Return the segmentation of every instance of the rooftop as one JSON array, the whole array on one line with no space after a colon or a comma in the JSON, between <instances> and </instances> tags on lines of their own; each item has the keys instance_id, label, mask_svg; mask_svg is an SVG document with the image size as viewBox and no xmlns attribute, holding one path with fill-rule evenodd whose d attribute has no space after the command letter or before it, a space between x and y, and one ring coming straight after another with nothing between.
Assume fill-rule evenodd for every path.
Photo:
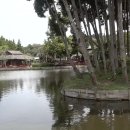
<instances>
[{"instance_id":1,"label":"rooftop","mask_svg":"<svg viewBox=\"0 0 130 130\"><path fill-rule=\"evenodd\" d=\"M9 50L5 52L8 53L9 53L13 55L22 55L23 53L19 51Z\"/></svg>"}]
</instances>

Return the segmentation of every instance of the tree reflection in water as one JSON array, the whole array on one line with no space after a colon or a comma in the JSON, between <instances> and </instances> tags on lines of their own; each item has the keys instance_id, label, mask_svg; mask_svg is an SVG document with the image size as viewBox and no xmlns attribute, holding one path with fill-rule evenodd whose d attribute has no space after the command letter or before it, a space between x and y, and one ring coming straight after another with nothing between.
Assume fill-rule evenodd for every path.
<instances>
[{"instance_id":1,"label":"tree reflection in water","mask_svg":"<svg viewBox=\"0 0 130 130\"><path fill-rule=\"evenodd\" d=\"M62 96L60 92L62 87L63 81L68 78L70 78L69 74L70 75L71 75L69 71L62 71L54 72L56 71L52 71L48 72L45 78L41 78L40 81L40 85L37 86L37 90L35 90L41 92L41 90L44 91L46 91L47 97L50 103L50 107L53 113L53 119L55 122L52 127L63 126L69 126L71 121L70 122L71 118L72 112L71 113L68 109L68 104L65 99L64 96Z\"/></svg>"},{"instance_id":2,"label":"tree reflection in water","mask_svg":"<svg viewBox=\"0 0 130 130\"><path fill-rule=\"evenodd\" d=\"M15 80L11 81L4 80L6 81L1 80L3 81L0 81L0 101L1 101L3 96L8 94L9 92L17 90L18 82L16 80L14 81ZM20 86L22 89L22 85L23 81L20 82Z\"/></svg>"},{"instance_id":3,"label":"tree reflection in water","mask_svg":"<svg viewBox=\"0 0 130 130\"><path fill-rule=\"evenodd\" d=\"M75 99L62 96L60 92L62 87L63 82L68 78L73 75L71 71L65 71L57 70L59 71L54 70L56 71L40 71L27 72L27 73L30 77L29 79L27 75L24 79L20 77L17 79L13 78L2 80L0 80L0 100L4 99L3 97L9 93L16 91L19 89L24 91L27 87L27 91L33 90L34 94L39 94L41 99L43 97L47 97L47 99L49 103L49 107L53 113L53 117L52 117L54 122L52 125L52 130L130 130L130 102L124 101L110 102L112 101L95 101L89 100ZM69 104L74 105L73 110L69 110L68 107ZM30 76L30 72L34 74L34 76ZM41 94L46 95L46 96L41 96L43 95ZM17 71L15 74L18 73Z\"/></svg>"},{"instance_id":4,"label":"tree reflection in water","mask_svg":"<svg viewBox=\"0 0 130 130\"><path fill-rule=\"evenodd\" d=\"M108 101L98 101L86 100L69 98L62 96L60 92L62 87L62 84L65 79L70 77L68 76L71 72L64 72L60 71L58 72L49 72L45 78L40 79L40 84L42 84L38 86L44 86L42 87L41 87L42 91L46 91L48 99L49 100L51 109L53 113L53 117L54 123L52 127L52 130L79 130L88 130L92 129L101 130L118 130L114 128L118 127L122 128L124 127L117 123L119 121L125 122L123 121L126 117L126 124L128 128L130 128L129 124L130 118L130 103L126 101L116 101L118 102L112 101L114 102ZM68 106L69 104L73 104L74 108L73 110L69 111Z\"/></svg>"}]
</instances>

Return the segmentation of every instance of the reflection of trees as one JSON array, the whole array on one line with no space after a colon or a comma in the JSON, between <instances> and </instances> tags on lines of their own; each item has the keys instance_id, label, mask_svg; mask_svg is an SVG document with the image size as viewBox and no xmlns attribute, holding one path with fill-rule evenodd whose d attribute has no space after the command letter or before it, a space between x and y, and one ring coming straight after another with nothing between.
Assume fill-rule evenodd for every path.
<instances>
[{"instance_id":1,"label":"reflection of trees","mask_svg":"<svg viewBox=\"0 0 130 130\"><path fill-rule=\"evenodd\" d=\"M64 80L70 77L71 73L72 72L66 71L48 71L45 78L41 78L40 81L40 85L37 85L37 89L36 91L38 92L45 91L47 95L47 97L50 103L50 107L52 108L53 112L53 119L55 120L55 124L54 122L53 127L59 126L66 125L68 126L70 121L70 114L71 116L72 112L68 111L68 104L64 99L64 98L61 94L60 92L62 87L62 84Z\"/></svg>"},{"instance_id":2,"label":"reflection of trees","mask_svg":"<svg viewBox=\"0 0 130 130\"><path fill-rule=\"evenodd\" d=\"M67 71L46 71L46 77L39 78L39 77L35 79L27 80L27 82L30 85L26 84L28 86L34 87L36 84L36 93L40 93L41 94L43 92L47 94L47 99L48 99L50 103L50 107L53 112L53 118L55 122L54 123L52 127L53 130L61 130L60 128L66 129L68 128L72 130L91 130L95 129L95 122L97 122L96 124L98 125L100 130L102 123L105 127L103 128L105 129L107 125L110 129L110 124L112 127L114 119L115 120L117 120L115 116L119 115L119 116L123 118L119 118L121 123L123 119L127 122L126 126L128 123L129 120L130 122L130 116L128 121L128 117L130 115L124 116L124 113L130 113L130 103L126 101L111 102L101 101L96 102L98 101L76 99L64 97L60 94L60 89L61 91L63 81L68 78L70 77L71 72ZM20 79L21 80L6 80L0 81L0 99L6 94L15 90L20 87L21 87L22 89L24 81ZM74 109L70 111L68 109L68 104L72 104L74 107Z\"/></svg>"},{"instance_id":3,"label":"reflection of trees","mask_svg":"<svg viewBox=\"0 0 130 130\"><path fill-rule=\"evenodd\" d=\"M8 93L12 91L12 89L16 90L17 88L17 84L19 83L13 80L12 81L4 80L5 81L0 81L0 101L2 97ZM20 83L21 88L22 86L21 81Z\"/></svg>"},{"instance_id":4,"label":"reflection of trees","mask_svg":"<svg viewBox=\"0 0 130 130\"><path fill-rule=\"evenodd\" d=\"M78 111L81 111L83 107L83 106L87 106L86 107L91 109L89 114L94 115L99 115L97 114L101 115L99 114L102 113L103 110L105 113L109 113L108 110L110 111L114 111L114 114L119 115L123 113L130 113L130 102L128 101L100 101L88 100L76 99L72 98L74 99L66 97L66 101L69 103L73 104L75 109Z\"/></svg>"},{"instance_id":5,"label":"reflection of trees","mask_svg":"<svg viewBox=\"0 0 130 130\"><path fill-rule=\"evenodd\" d=\"M46 91L51 92L50 105L51 105L55 108L52 109L54 109L53 112L54 116L53 117L55 121L55 124L54 122L53 127L59 126L63 126L67 125L67 127L70 123L69 124L70 120L70 116L71 112L68 111L68 104L64 99L64 98L61 94L60 92L62 87L63 80L70 77L68 77L69 75L69 73L65 72L63 72L59 71L61 72L50 74L51 79L50 77L50 79L46 79L47 86Z\"/></svg>"},{"instance_id":6,"label":"reflection of trees","mask_svg":"<svg viewBox=\"0 0 130 130\"><path fill-rule=\"evenodd\" d=\"M92 124L90 128L89 126L90 129L95 127L92 121L102 122L103 120L104 124L103 124L105 127L110 125L107 125L113 122L111 121L116 117L113 115L121 115L124 113L129 113L130 111L130 106L129 102L120 102L122 101L116 102L107 102L99 101L101 102L86 100L80 100L64 97L60 94L60 91L62 87L62 84L65 79L70 77L70 72L56 71L48 71L45 78L41 78L37 85L37 90L35 91L40 92L45 91L45 92L50 103L50 107L52 108L53 114L53 118L55 122L52 127L53 130L57 130L61 128L65 129L74 126L77 124L84 130L88 122L88 125ZM68 110L68 104L72 104L74 107L75 108L71 111ZM85 125L82 125L83 122L85 122Z\"/></svg>"},{"instance_id":7,"label":"reflection of trees","mask_svg":"<svg viewBox=\"0 0 130 130\"><path fill-rule=\"evenodd\" d=\"M73 113L78 120L80 122L74 122L74 118L72 121L76 124L78 123L79 129L85 130L85 126L86 127L89 129L95 129L95 128L99 129L102 127L99 125L103 125L105 130L108 126L109 127L112 129L111 127L118 125L113 123L118 122L118 120L122 120L123 121L125 117L127 119L125 119L127 123L126 122L127 126L129 121L130 121L129 115L130 116L128 113L130 113L130 102L126 101L99 101L87 100L77 99L67 98L66 96L66 100L70 105L70 103L73 104L74 108ZM84 108L86 108L86 110L91 110L85 115L84 112ZM70 130L77 130L75 126L77 125L73 125L74 127ZM95 127L96 124L100 127L99 128ZM99 123L96 123L97 121ZM84 114L85 116L83 116ZM76 129L73 129L74 128Z\"/></svg>"}]
</instances>

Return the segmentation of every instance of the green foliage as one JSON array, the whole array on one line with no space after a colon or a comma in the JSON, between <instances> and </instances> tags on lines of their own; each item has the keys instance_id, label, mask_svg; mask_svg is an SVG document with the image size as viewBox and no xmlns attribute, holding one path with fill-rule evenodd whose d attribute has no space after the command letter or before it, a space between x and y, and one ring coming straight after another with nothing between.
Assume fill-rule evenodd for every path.
<instances>
[{"instance_id":1,"label":"green foliage","mask_svg":"<svg viewBox=\"0 0 130 130\"><path fill-rule=\"evenodd\" d=\"M42 49L42 45L38 44L31 44L33 45L29 44L28 46L24 47L24 53L29 54L27 55L31 55L35 57L40 55L42 52L41 47Z\"/></svg>"},{"instance_id":2,"label":"green foliage","mask_svg":"<svg viewBox=\"0 0 130 130\"><path fill-rule=\"evenodd\" d=\"M45 54L50 56L54 58L55 54L57 57L62 57L66 55L64 43L62 41L59 37L53 37L53 38L45 42L43 46L44 52Z\"/></svg>"},{"instance_id":3,"label":"green foliage","mask_svg":"<svg viewBox=\"0 0 130 130\"><path fill-rule=\"evenodd\" d=\"M54 0L35 0L34 3L34 7L36 12L39 17L45 17L45 13L48 9L48 6L47 1L50 5L53 1Z\"/></svg>"},{"instance_id":4,"label":"green foliage","mask_svg":"<svg viewBox=\"0 0 130 130\"><path fill-rule=\"evenodd\" d=\"M23 50L23 48L21 44L21 41L19 39L17 45L16 50L21 51Z\"/></svg>"},{"instance_id":5,"label":"green foliage","mask_svg":"<svg viewBox=\"0 0 130 130\"><path fill-rule=\"evenodd\" d=\"M2 36L0 38L0 53L5 51L8 50L16 50L17 45L15 44L14 40L10 40L6 39Z\"/></svg>"},{"instance_id":6,"label":"green foliage","mask_svg":"<svg viewBox=\"0 0 130 130\"><path fill-rule=\"evenodd\" d=\"M49 27L49 36L53 37L56 36L61 36L61 31L59 27L59 25L54 15L52 15L49 19L48 25ZM64 30L67 31L68 25L69 23L67 17L62 16L61 12L60 14L59 12L57 15L59 19L59 22L63 24L61 25L64 25Z\"/></svg>"},{"instance_id":7,"label":"green foliage","mask_svg":"<svg viewBox=\"0 0 130 130\"><path fill-rule=\"evenodd\" d=\"M59 36L61 35L58 23L57 24L55 20L52 16L52 18L49 18L49 23L48 24L50 28L50 35L52 36L56 36L54 35Z\"/></svg>"}]
</instances>

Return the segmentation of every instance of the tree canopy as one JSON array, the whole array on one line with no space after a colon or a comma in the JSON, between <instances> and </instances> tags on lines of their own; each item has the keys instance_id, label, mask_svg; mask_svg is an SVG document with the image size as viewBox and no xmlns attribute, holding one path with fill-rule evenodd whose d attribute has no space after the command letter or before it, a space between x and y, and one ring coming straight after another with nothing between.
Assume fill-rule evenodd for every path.
<instances>
[{"instance_id":1,"label":"tree canopy","mask_svg":"<svg viewBox=\"0 0 130 130\"><path fill-rule=\"evenodd\" d=\"M105 74L111 72L113 78L115 78L117 74L118 70L122 69L122 74L126 82L128 82L127 65L127 59L130 55L130 35L129 37L130 31L129 29L130 25L130 1L128 0L122 1L124 0L34 0L34 8L39 17L45 17L45 14L48 10L50 15L49 22L49 33L53 36L61 36L63 43L68 44L66 38L66 33L69 26L73 37L73 40L78 47L78 48L83 55L85 64L86 64L91 77L94 84L97 84L96 76L95 71L105 70L104 71ZM90 46L92 53L88 50ZM67 45L66 50L67 52Z\"/></svg>"}]
</instances>

